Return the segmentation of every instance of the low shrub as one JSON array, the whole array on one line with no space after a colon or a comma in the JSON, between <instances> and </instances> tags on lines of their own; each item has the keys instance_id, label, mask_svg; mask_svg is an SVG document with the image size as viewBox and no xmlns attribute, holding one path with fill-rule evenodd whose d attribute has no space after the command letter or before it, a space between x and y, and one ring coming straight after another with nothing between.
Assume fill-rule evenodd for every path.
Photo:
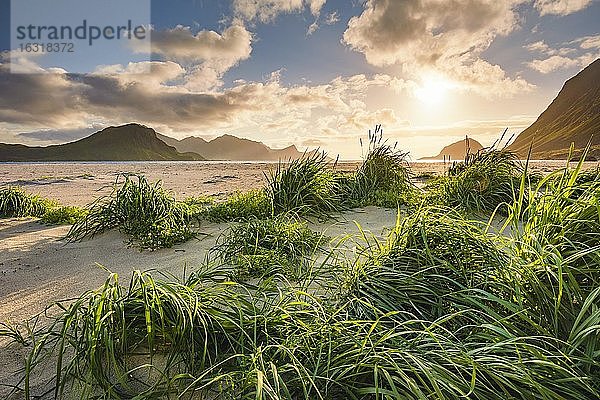
<instances>
[{"instance_id":1,"label":"low shrub","mask_svg":"<svg viewBox=\"0 0 600 400\"><path fill-rule=\"evenodd\" d=\"M254 190L250 191L237 193L229 197L224 202L216 202L202 212L200 216L212 222L219 222L242 221L255 218L262 219L272 216L272 209L270 201L264 190Z\"/></svg>"}]
</instances>

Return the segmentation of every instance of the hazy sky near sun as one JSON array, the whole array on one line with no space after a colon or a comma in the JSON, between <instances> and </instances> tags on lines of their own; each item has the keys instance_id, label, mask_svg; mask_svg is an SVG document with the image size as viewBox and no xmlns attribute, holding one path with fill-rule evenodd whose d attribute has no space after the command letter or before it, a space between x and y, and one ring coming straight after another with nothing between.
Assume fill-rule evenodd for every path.
<instances>
[{"instance_id":1,"label":"hazy sky near sun","mask_svg":"<svg viewBox=\"0 0 600 400\"><path fill-rule=\"evenodd\" d=\"M92 74L69 74L67 70L56 71L43 57L27 60L27 66L39 72L35 74L11 74L8 69L8 0L0 0L0 50L5 51L0 59L0 141L42 145L75 140L108 125L132 122L144 123L162 133L179 138L194 135L209 139L225 133L257 140L278 148L295 143L299 148L320 147L345 158L356 158L361 154L358 142L374 124L383 123L385 136L411 152L413 158L435 154L445 145L468 135L487 145L494 141L505 127L517 133L532 123L556 95L565 81L600 56L600 1L590 0L193 0L152 1L152 60L122 65L107 65L101 53L92 60L97 66ZM149 72L136 73L148 64L152 64Z\"/></svg>"}]
</instances>

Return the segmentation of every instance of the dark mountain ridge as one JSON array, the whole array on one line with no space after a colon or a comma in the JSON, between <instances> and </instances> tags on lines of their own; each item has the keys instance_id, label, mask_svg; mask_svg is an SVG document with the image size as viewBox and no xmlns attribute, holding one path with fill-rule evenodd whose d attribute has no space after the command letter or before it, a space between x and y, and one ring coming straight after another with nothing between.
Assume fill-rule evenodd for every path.
<instances>
[{"instance_id":1,"label":"dark mountain ridge","mask_svg":"<svg viewBox=\"0 0 600 400\"><path fill-rule=\"evenodd\" d=\"M180 153L173 147L168 145L158 138L156 132L151 128L134 123L113 127L109 127L82 139L68 143L43 147L32 147L19 144L8 144L0 143L0 161L156 161L203 160L202 156L192 153Z\"/></svg>"}]
</instances>

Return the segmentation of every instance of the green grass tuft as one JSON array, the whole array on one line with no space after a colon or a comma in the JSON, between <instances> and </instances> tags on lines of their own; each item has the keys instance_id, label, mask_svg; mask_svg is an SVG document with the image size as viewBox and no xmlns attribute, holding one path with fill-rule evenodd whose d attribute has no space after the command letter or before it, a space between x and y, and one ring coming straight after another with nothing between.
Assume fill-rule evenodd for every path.
<instances>
[{"instance_id":1,"label":"green grass tuft","mask_svg":"<svg viewBox=\"0 0 600 400\"><path fill-rule=\"evenodd\" d=\"M361 205L375 205L396 207L406 202L413 188L408 160L408 153L396 149L397 143L390 145L383 140L383 132L378 125L373 133L369 132L369 142L366 156L353 178L348 195L350 202Z\"/></svg>"},{"instance_id":2,"label":"green grass tuft","mask_svg":"<svg viewBox=\"0 0 600 400\"><path fill-rule=\"evenodd\" d=\"M506 150L486 149L474 154L468 154L463 162L453 164L445 176L435 179L428 184L426 197L427 201L435 201L448 206L468 211L480 212L485 211L494 211L498 206L511 204L515 199L519 188L519 183L523 174L523 168L516 155Z\"/></svg>"},{"instance_id":3,"label":"green grass tuft","mask_svg":"<svg viewBox=\"0 0 600 400\"><path fill-rule=\"evenodd\" d=\"M276 273L281 273L293 280L297 280L302 277L311 262L312 257L325 239L322 235L314 232L308 228L306 223L286 215L267 220L252 219L242 224L234 225L220 237L213 251L216 256L224 263L235 266L235 279L260 278L264 276L270 276Z\"/></svg>"},{"instance_id":4,"label":"green grass tuft","mask_svg":"<svg viewBox=\"0 0 600 400\"><path fill-rule=\"evenodd\" d=\"M67 236L68 240L75 241L101 233L111 229L118 229L131 237L131 242L136 244L145 249L156 249L174 246L172 245L186 241L195 236L192 223L193 213L198 208L176 200L172 195L161 187L160 182L151 185L143 176L125 174L118 177L113 188L111 195L99 199L89 207L88 214L73 225Z\"/></svg>"},{"instance_id":5,"label":"green grass tuft","mask_svg":"<svg viewBox=\"0 0 600 400\"><path fill-rule=\"evenodd\" d=\"M397 226L384 243L370 243L360 250L361 257L348 264L339 277L340 295L343 302L351 298L357 298L355 318L372 318L394 312L402 321L415 319L433 321L472 305L462 302L467 296L466 291L477 289L486 290L490 282L500 276L502 267L509 264L507 254L500 250L494 238L485 233L480 225L465 219L454 211L425 207L398 222Z\"/></svg>"},{"instance_id":6,"label":"green grass tuft","mask_svg":"<svg viewBox=\"0 0 600 400\"><path fill-rule=\"evenodd\" d=\"M330 167L326 153L316 153L304 154L302 158L285 163L280 162L275 170L268 175L266 193L272 205L274 215L289 212L293 212L300 215L319 216L329 216L344 209L342 202L338 180Z\"/></svg>"},{"instance_id":7,"label":"green grass tuft","mask_svg":"<svg viewBox=\"0 0 600 400\"><path fill-rule=\"evenodd\" d=\"M22 189L18 187L7 187L5 188L0 188L0 218L25 217L41 217L49 208L54 207L56 203L40 197L40 196L27 193Z\"/></svg>"},{"instance_id":8,"label":"green grass tuft","mask_svg":"<svg viewBox=\"0 0 600 400\"><path fill-rule=\"evenodd\" d=\"M200 214L200 217L213 222L220 222L243 221L256 218L260 219L267 218L273 215L271 204L269 198L264 190L253 190L245 193L237 193L229 197L224 201L215 203Z\"/></svg>"},{"instance_id":9,"label":"green grass tuft","mask_svg":"<svg viewBox=\"0 0 600 400\"><path fill-rule=\"evenodd\" d=\"M53 225L70 225L74 224L84 218L85 218L88 212L87 210L79 207L71 206L61 206L49 209L42 215L41 220L42 223Z\"/></svg>"}]
</instances>

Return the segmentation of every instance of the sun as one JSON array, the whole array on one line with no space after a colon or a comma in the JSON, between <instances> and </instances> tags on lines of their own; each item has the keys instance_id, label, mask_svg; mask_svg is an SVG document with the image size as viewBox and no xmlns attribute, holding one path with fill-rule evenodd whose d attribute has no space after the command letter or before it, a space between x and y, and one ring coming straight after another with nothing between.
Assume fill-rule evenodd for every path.
<instances>
[{"instance_id":1,"label":"sun","mask_svg":"<svg viewBox=\"0 0 600 400\"><path fill-rule=\"evenodd\" d=\"M447 93L452 86L450 82L442 78L436 77L428 77L422 81L421 85L414 89L414 93L415 97L422 102L429 105L437 105L443 102L447 96Z\"/></svg>"}]
</instances>

